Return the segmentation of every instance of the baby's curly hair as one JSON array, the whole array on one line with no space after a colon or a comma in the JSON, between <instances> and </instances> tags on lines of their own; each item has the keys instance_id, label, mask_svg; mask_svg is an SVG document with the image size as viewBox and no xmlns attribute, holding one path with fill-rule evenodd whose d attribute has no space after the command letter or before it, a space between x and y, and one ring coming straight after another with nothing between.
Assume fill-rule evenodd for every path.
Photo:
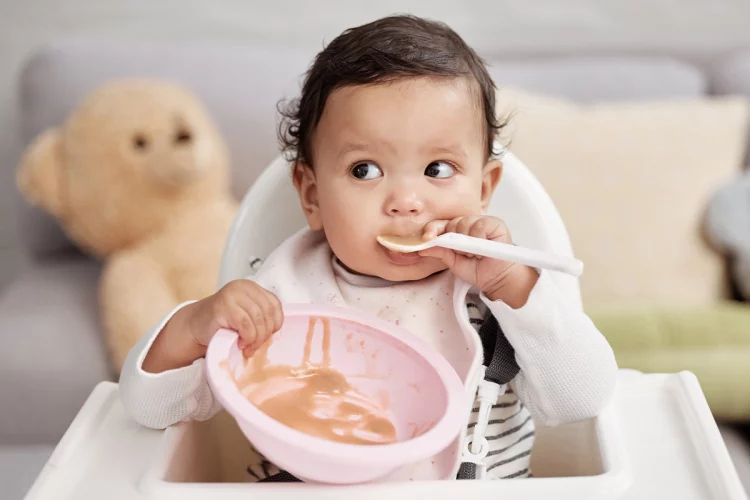
<instances>
[{"instance_id":1,"label":"baby's curly hair","mask_svg":"<svg viewBox=\"0 0 750 500\"><path fill-rule=\"evenodd\" d=\"M493 145L499 131L506 124L497 119L495 111L495 86L481 58L464 41L460 36L445 24L412 16L400 15L387 17L343 32L319 53L306 74L300 98L285 102L280 102L278 108L281 115L278 136L282 150L289 161L302 162L312 167L311 148L311 137L321 118L326 101L333 91L344 86L384 83L405 78L425 77L448 78L467 78L476 82L481 98L481 106L484 115L487 153L488 158L494 154Z\"/></svg>"}]
</instances>

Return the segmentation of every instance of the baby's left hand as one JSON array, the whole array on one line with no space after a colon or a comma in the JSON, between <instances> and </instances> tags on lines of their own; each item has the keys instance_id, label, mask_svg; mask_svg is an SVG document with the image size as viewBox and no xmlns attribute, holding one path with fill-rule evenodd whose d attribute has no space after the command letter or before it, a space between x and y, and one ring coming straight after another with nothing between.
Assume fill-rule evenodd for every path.
<instances>
[{"instance_id":1,"label":"baby's left hand","mask_svg":"<svg viewBox=\"0 0 750 500\"><path fill-rule=\"evenodd\" d=\"M434 247L418 253L423 256L437 258L444 262L456 276L476 286L492 301L500 300L514 308L522 307L526 302L539 276L537 270L524 265L485 257L470 255L439 247ZM466 216L450 220L439 220L428 223L423 229L423 240L429 240L445 233L457 233L479 238L506 243L512 243L508 228L501 219L489 216Z\"/></svg>"}]
</instances>

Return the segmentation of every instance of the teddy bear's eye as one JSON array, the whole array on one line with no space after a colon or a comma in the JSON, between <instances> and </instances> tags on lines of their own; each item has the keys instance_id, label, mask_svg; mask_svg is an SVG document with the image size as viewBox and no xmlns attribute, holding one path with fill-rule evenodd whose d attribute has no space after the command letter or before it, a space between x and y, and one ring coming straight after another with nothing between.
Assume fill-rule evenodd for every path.
<instances>
[{"instance_id":1,"label":"teddy bear's eye","mask_svg":"<svg viewBox=\"0 0 750 500\"><path fill-rule=\"evenodd\" d=\"M180 129L174 139L175 143L181 144L185 144L190 142L192 138L191 132L185 129Z\"/></svg>"},{"instance_id":2,"label":"teddy bear's eye","mask_svg":"<svg viewBox=\"0 0 750 500\"><path fill-rule=\"evenodd\" d=\"M139 134L133 137L133 144L136 149L142 151L148 148L148 140L142 135Z\"/></svg>"}]
</instances>

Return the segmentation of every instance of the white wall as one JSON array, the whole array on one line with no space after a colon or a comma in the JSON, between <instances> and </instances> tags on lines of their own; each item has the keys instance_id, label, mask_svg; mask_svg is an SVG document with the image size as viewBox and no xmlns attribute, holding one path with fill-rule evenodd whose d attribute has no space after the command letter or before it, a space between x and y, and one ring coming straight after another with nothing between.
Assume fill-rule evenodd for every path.
<instances>
[{"instance_id":1,"label":"white wall","mask_svg":"<svg viewBox=\"0 0 750 500\"><path fill-rule=\"evenodd\" d=\"M715 53L742 46L750 46L750 2L746 0L437 0L411 1L375 0L269 0L0 0L0 168L13 168L17 159L13 147L15 139L15 82L18 69L29 52L45 41L75 35L111 37L119 39L256 41L319 46L347 27L365 22L389 13L407 11L447 21L480 51L488 53L526 54L583 51L650 51L696 54L708 58ZM22 264L15 242L12 208L8 198L13 185L0 185L0 288Z\"/></svg>"}]
</instances>

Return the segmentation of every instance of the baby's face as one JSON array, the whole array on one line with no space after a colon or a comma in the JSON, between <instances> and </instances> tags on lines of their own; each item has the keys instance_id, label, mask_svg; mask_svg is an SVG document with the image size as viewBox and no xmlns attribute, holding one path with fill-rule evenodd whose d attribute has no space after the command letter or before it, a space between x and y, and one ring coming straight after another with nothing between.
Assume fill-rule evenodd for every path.
<instances>
[{"instance_id":1,"label":"baby's face","mask_svg":"<svg viewBox=\"0 0 750 500\"><path fill-rule=\"evenodd\" d=\"M441 261L413 254L403 255L388 251L376 242L377 235L410 236L420 232L425 224L434 220L449 220L459 216L482 214L499 179L501 164L497 161L487 162L482 112L476 95L465 81L418 78L377 85L345 87L332 92L312 140L313 170L306 166L296 169L295 180L311 229L323 229L331 248L342 263L353 271L394 281L417 280L446 268Z\"/></svg>"}]
</instances>

